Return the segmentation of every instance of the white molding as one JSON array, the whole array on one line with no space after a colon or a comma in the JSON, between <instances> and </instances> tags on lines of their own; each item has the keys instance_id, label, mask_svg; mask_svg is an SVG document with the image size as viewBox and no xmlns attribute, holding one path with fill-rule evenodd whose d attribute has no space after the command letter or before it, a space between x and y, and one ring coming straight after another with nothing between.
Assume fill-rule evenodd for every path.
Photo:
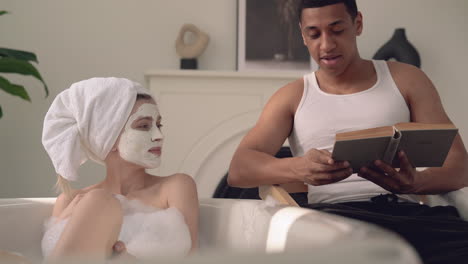
<instances>
[{"instance_id":1,"label":"white molding","mask_svg":"<svg viewBox=\"0 0 468 264\"><path fill-rule=\"evenodd\" d=\"M252 111L232 118L224 122L215 128L195 145L183 160L180 171L193 176L198 185L199 193L214 193L215 189L222 178L227 173L232 156L235 150L230 146L233 142L236 147L240 140L253 126L260 115L260 111Z\"/></svg>"},{"instance_id":2,"label":"white molding","mask_svg":"<svg viewBox=\"0 0 468 264\"><path fill-rule=\"evenodd\" d=\"M196 180L200 198L211 197L221 178L227 173L232 156L242 138L255 124L264 106L273 93L282 86L301 77L298 73L244 72L181 70L148 70L145 77L148 81L151 92L155 95L163 115L164 133L166 137L166 142L163 147L162 165L160 169L149 172L161 175L168 175L178 172L188 173Z\"/></svg>"},{"instance_id":3,"label":"white molding","mask_svg":"<svg viewBox=\"0 0 468 264\"><path fill-rule=\"evenodd\" d=\"M258 111L252 111L225 121L218 126L211 132L203 137L192 149L185 158L181 167L181 171L189 173L192 175L197 175L200 169L204 164L209 156L215 154L216 150L226 142L235 137L245 133L252 128L261 112Z\"/></svg>"},{"instance_id":4,"label":"white molding","mask_svg":"<svg viewBox=\"0 0 468 264\"><path fill-rule=\"evenodd\" d=\"M220 71L198 70L159 70L155 69L153 70L149 70L145 72L145 76L148 81L152 78L170 77L191 78L222 78L251 79L290 79L292 80L300 78L304 75L298 72L282 71L270 71L266 72L260 71L245 71L241 72L235 71Z\"/></svg>"}]
</instances>

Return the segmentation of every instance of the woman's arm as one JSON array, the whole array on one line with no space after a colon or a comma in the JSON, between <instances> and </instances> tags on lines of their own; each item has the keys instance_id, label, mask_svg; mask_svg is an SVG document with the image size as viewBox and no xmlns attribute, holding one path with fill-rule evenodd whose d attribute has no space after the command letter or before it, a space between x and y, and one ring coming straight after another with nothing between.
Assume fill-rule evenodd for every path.
<instances>
[{"instance_id":1,"label":"woman's arm","mask_svg":"<svg viewBox=\"0 0 468 264\"><path fill-rule=\"evenodd\" d=\"M71 209L69 205L74 204L76 204L79 199L75 199L77 195L73 194L67 195L65 193L61 193L57 198L54 205L53 209L52 216L58 218L67 218L63 216L67 211L71 211Z\"/></svg>"},{"instance_id":2,"label":"woman's arm","mask_svg":"<svg viewBox=\"0 0 468 264\"><path fill-rule=\"evenodd\" d=\"M81 199L83 197L84 193L82 193L78 190L75 191L69 195L67 195L63 193L58 196L54 205L52 216L56 218L57 219L64 219L68 218L71 214L73 210L76 205Z\"/></svg>"},{"instance_id":3,"label":"woman's arm","mask_svg":"<svg viewBox=\"0 0 468 264\"><path fill-rule=\"evenodd\" d=\"M168 199L167 199L169 207L175 207L183 214L191 235L192 244L191 253L198 247L198 228L199 208L199 204L197 191L195 182L191 176L184 174L173 174L168 180L167 185L164 187L167 194Z\"/></svg>"}]
</instances>

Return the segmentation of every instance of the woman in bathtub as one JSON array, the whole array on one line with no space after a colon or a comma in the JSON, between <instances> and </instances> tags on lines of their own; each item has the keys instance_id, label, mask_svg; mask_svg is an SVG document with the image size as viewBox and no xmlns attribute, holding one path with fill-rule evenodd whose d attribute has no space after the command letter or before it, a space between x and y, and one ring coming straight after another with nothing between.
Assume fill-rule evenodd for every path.
<instances>
[{"instance_id":1,"label":"woman in bathtub","mask_svg":"<svg viewBox=\"0 0 468 264\"><path fill-rule=\"evenodd\" d=\"M161 117L156 103L147 90L138 84L126 79L116 78L94 78L74 84L56 97L45 117L42 141L58 175L57 185L62 189L54 207L52 216L45 225L45 231L42 243L43 254L47 262L70 257L89 258L96 260L110 259L115 248L126 248L126 253L139 259L147 259L161 255L185 255L197 248L198 202L195 184L192 178L184 174L176 174L166 177L152 176L144 170L159 167L162 148ZM106 165L106 175L101 182L85 188L76 190L71 188L69 182L79 179L78 169L88 158Z\"/></svg>"}]
</instances>

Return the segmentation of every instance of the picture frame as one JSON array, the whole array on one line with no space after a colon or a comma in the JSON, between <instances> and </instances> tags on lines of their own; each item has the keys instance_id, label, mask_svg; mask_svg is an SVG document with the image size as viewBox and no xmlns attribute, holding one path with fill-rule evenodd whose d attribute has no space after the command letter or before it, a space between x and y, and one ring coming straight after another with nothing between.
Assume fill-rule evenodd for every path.
<instances>
[{"instance_id":1,"label":"picture frame","mask_svg":"<svg viewBox=\"0 0 468 264\"><path fill-rule=\"evenodd\" d=\"M316 70L317 66L313 59L312 60L306 47L303 43L299 25L299 20L297 14L297 0L237 0L237 71L292 71L306 73Z\"/></svg>"}]
</instances>

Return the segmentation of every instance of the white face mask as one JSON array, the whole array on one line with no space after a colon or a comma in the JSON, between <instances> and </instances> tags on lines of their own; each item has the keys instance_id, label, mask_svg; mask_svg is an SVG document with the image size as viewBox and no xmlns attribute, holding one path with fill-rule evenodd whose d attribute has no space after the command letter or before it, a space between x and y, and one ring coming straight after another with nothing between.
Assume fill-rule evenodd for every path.
<instances>
[{"instance_id":1,"label":"white face mask","mask_svg":"<svg viewBox=\"0 0 468 264\"><path fill-rule=\"evenodd\" d=\"M125 160L132 163L140 165L148 169L151 169L159 167L161 160L161 151L163 136L159 127L155 124L160 115L157 106L154 104L146 103L139 106L136 112L130 116L125 126L118 145L120 156ZM132 124L137 120L138 120L135 124L134 128L132 128Z\"/></svg>"}]
</instances>

